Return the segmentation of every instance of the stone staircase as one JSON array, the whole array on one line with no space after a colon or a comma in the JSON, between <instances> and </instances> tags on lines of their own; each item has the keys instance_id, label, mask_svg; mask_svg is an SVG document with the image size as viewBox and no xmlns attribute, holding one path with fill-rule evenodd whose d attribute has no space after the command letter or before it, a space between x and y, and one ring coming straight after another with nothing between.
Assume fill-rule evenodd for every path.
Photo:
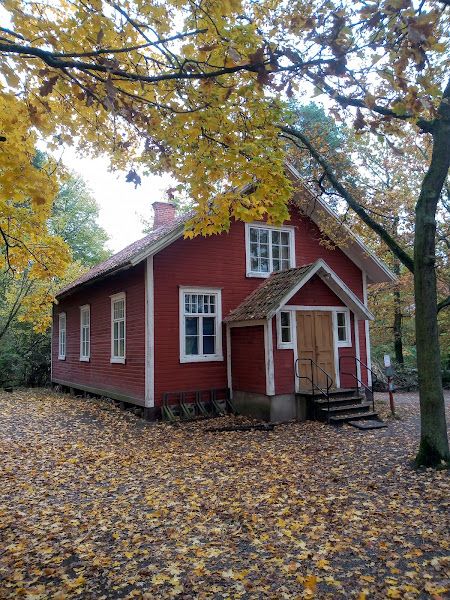
<instances>
[{"instance_id":1,"label":"stone staircase","mask_svg":"<svg viewBox=\"0 0 450 600\"><path fill-rule=\"evenodd\" d=\"M300 399L307 400L309 418L326 422L335 425L340 425L347 423L361 429L373 429L387 426L379 418L378 413L373 410L372 402L367 400L365 396L354 388L350 389L341 388L329 390L329 398L316 390L314 394L309 391L301 391L297 395Z\"/></svg>"}]
</instances>

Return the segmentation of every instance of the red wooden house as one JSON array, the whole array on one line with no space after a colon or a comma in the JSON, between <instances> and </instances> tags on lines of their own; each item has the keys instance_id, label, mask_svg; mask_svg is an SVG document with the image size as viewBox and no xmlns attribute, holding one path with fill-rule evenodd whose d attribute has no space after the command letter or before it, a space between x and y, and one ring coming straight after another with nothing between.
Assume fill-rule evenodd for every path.
<instances>
[{"instance_id":1,"label":"red wooden house","mask_svg":"<svg viewBox=\"0 0 450 600\"><path fill-rule=\"evenodd\" d=\"M291 203L290 220L281 227L268 226L265 222L251 223L234 222L228 232L209 237L183 238L186 217L176 216L174 205L156 202L154 229L150 234L125 248L60 291L53 312L52 381L57 384L143 406L148 417L158 417L165 394L227 388L238 411L273 420L305 416L298 399L304 391L334 389L371 386L369 324L372 315L367 307L367 286L371 283L389 281L395 278L384 264L349 230L343 247L332 249L322 242L321 222L338 217L299 182L298 191Z\"/></svg>"}]
</instances>

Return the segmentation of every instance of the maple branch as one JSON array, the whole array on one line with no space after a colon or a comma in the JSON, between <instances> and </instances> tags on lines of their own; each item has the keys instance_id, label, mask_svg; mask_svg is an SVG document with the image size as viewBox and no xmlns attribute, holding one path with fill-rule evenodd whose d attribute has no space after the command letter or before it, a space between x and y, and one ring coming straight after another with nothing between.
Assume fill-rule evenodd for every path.
<instances>
[{"instance_id":1,"label":"maple branch","mask_svg":"<svg viewBox=\"0 0 450 600\"><path fill-rule=\"evenodd\" d=\"M292 127L284 126L280 126L280 130L285 134L295 143L298 138L308 150L313 158L323 169L328 179L337 192L345 199L348 204L362 220L367 225L380 236L380 237L403 264L412 272L414 272L414 262L410 255L401 247L383 226L373 219L348 189L341 183L336 175L332 166L315 148L309 138L300 131Z\"/></svg>"},{"instance_id":2,"label":"maple branch","mask_svg":"<svg viewBox=\"0 0 450 600\"><path fill-rule=\"evenodd\" d=\"M316 75L310 73L309 75L316 86L328 94L331 98L337 102L344 108L348 106L372 111L383 116L389 117L402 120L412 120L416 117L411 113L406 112L398 114L393 109L376 104L370 105L364 100L347 96L340 94L331 86L323 80L318 78ZM419 128L426 133L433 133L434 121L430 121L425 119L418 119L416 122Z\"/></svg>"},{"instance_id":3,"label":"maple branch","mask_svg":"<svg viewBox=\"0 0 450 600\"><path fill-rule=\"evenodd\" d=\"M146 43L133 46L118 48L106 48L88 52L72 53L56 52L52 55L58 58L74 58L98 56L104 54L115 54L128 52L142 49L170 42L176 40L207 32L207 29L198 29L185 33L181 33L159 40L146 42Z\"/></svg>"},{"instance_id":4,"label":"maple branch","mask_svg":"<svg viewBox=\"0 0 450 600\"><path fill-rule=\"evenodd\" d=\"M27 41L25 37L20 34L16 33L9 29L4 27L0 27L0 31L7 33L7 34L20 39L24 41Z\"/></svg>"},{"instance_id":5,"label":"maple branch","mask_svg":"<svg viewBox=\"0 0 450 600\"><path fill-rule=\"evenodd\" d=\"M12 43L0 43L0 52L25 56L32 56L40 59L49 66L56 69L76 69L86 72L100 72L119 77L125 80L136 81L147 83L154 83L171 80L204 80L244 71L256 73L261 73L271 61L251 62L230 67L219 67L211 71L185 72L181 66L179 70L158 75L146 75L114 68L110 65L103 65L91 62L77 61L59 58L57 53L30 46ZM294 71L308 67L328 64L333 59L313 59L308 61L284 67L279 67L275 70L267 71L267 74ZM183 65L195 64L195 61L189 61Z\"/></svg>"}]
</instances>

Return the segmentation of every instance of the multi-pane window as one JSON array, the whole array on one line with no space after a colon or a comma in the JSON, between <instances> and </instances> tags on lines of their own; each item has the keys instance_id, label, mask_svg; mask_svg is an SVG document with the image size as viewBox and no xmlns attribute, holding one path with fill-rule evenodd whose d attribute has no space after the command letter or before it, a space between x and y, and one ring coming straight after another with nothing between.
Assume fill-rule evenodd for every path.
<instances>
[{"instance_id":1,"label":"multi-pane window","mask_svg":"<svg viewBox=\"0 0 450 600\"><path fill-rule=\"evenodd\" d=\"M180 357L183 362L202 360L208 360L221 359L221 326L220 319L221 315L220 298L220 291L203 290L188 290L182 290L180 299L181 305L181 350Z\"/></svg>"},{"instance_id":2,"label":"multi-pane window","mask_svg":"<svg viewBox=\"0 0 450 600\"><path fill-rule=\"evenodd\" d=\"M111 362L124 362L125 358L126 336L126 315L125 294L121 293L111 297L111 307L112 327L111 338L112 336L111 353Z\"/></svg>"},{"instance_id":3,"label":"multi-pane window","mask_svg":"<svg viewBox=\"0 0 450 600\"><path fill-rule=\"evenodd\" d=\"M59 335L58 339L59 343L58 352L58 358L62 360L66 358L66 313L59 313Z\"/></svg>"},{"instance_id":4,"label":"multi-pane window","mask_svg":"<svg viewBox=\"0 0 450 600\"><path fill-rule=\"evenodd\" d=\"M345 344L350 342L349 327L348 314L345 310L345 312L336 312L337 337L338 343Z\"/></svg>"},{"instance_id":5,"label":"multi-pane window","mask_svg":"<svg viewBox=\"0 0 450 600\"><path fill-rule=\"evenodd\" d=\"M84 306L80 307L80 361L89 361L90 357L90 308L89 304Z\"/></svg>"},{"instance_id":6,"label":"multi-pane window","mask_svg":"<svg viewBox=\"0 0 450 600\"><path fill-rule=\"evenodd\" d=\"M283 349L292 349L293 345L292 322L292 315L295 314L291 311L282 311L277 314L277 344L278 348Z\"/></svg>"},{"instance_id":7,"label":"multi-pane window","mask_svg":"<svg viewBox=\"0 0 450 600\"><path fill-rule=\"evenodd\" d=\"M291 312L280 312L280 323L281 343L289 343L292 341L291 336Z\"/></svg>"},{"instance_id":8,"label":"multi-pane window","mask_svg":"<svg viewBox=\"0 0 450 600\"><path fill-rule=\"evenodd\" d=\"M260 274L264 275L276 271L288 269L294 265L294 259L292 249L292 231L288 229L283 229L255 226L248 226L248 246L247 269L250 274Z\"/></svg>"}]
</instances>

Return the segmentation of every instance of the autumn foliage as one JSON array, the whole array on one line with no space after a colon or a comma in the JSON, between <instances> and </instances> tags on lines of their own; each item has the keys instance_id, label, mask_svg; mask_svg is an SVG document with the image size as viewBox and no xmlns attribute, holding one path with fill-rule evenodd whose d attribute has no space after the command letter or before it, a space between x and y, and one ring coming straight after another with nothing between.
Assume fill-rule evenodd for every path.
<instances>
[{"instance_id":1,"label":"autumn foliage","mask_svg":"<svg viewBox=\"0 0 450 600\"><path fill-rule=\"evenodd\" d=\"M398 403L399 420L389 422L389 429L362 433L352 428L335 429L315 421L277 426L273 432L208 432L208 428L227 423L231 417L173 427L166 424L150 424L99 401L36 391L0 395L1 551L0 558L1 598L55 599L88 598L146 599L160 598L339 599L381 600L387 598L440 600L448 590L448 472L431 470L415 471L411 466L418 424L417 399Z\"/></svg>"}]
</instances>

